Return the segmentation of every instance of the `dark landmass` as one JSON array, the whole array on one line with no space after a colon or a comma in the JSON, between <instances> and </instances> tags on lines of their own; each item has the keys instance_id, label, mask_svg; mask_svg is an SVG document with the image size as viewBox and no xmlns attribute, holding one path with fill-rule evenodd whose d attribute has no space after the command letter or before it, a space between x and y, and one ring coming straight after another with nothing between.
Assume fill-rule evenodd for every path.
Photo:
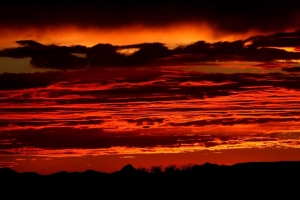
<instances>
[{"instance_id":1,"label":"dark landmass","mask_svg":"<svg viewBox=\"0 0 300 200\"><path fill-rule=\"evenodd\" d=\"M175 197L179 194L189 197L208 195L211 197L223 196L238 196L242 197L265 194L269 197L279 194L283 194L287 197L292 194L296 194L298 190L300 174L300 161L283 161L279 162L260 162L240 163L229 166L206 163L202 165L185 165L179 168L175 165L171 165L164 168L160 166L154 166L149 169L143 168L135 168L129 164L125 166L120 170L112 173L107 173L90 170L83 172L67 172L63 171L48 175L42 175L32 172L19 173L9 168L0 168L0 179L3 184L2 191L9 191L5 189L21 190L25 191L24 195L31 195L35 196L37 191L41 192L45 195L58 195L62 193L71 197L75 197L79 194L90 195L108 195L112 197L120 195L123 197L139 197L143 199L148 196L159 198L161 194L170 197ZM12 191L11 195L15 195Z\"/></svg>"}]
</instances>

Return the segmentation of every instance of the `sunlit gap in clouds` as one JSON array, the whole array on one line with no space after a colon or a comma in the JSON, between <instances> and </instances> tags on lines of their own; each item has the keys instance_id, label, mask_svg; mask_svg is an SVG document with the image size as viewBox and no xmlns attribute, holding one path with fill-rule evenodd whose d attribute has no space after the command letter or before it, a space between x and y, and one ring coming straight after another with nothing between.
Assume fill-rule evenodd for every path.
<instances>
[{"instance_id":1,"label":"sunlit gap in clouds","mask_svg":"<svg viewBox=\"0 0 300 200\"><path fill-rule=\"evenodd\" d=\"M31 58L28 57L24 58L14 58L4 57L0 57L0 74L5 73L30 73L41 72L56 71L55 69L39 68L31 66L30 63Z\"/></svg>"}]
</instances>

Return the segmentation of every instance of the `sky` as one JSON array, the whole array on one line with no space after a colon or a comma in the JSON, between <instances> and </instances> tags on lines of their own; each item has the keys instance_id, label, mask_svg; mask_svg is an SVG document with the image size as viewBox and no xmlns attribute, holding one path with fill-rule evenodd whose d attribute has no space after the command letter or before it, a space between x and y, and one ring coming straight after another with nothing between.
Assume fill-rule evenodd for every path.
<instances>
[{"instance_id":1,"label":"sky","mask_svg":"<svg viewBox=\"0 0 300 200\"><path fill-rule=\"evenodd\" d=\"M298 103L300 96L299 74L300 70L300 8L299 1L288 0L284 1L191 1L170 0L160 1L71 1L57 2L32 0L21 3L17 1L0 1L0 167L9 167L19 172L30 171L46 174L62 171L83 171L89 169L110 172L118 170L129 162L136 167L146 167L173 164L202 164L206 162L221 164L231 164L242 162L300 160L300 108Z\"/></svg>"},{"instance_id":2,"label":"sky","mask_svg":"<svg viewBox=\"0 0 300 200\"><path fill-rule=\"evenodd\" d=\"M126 0L121 2L117 0L84 1L78 0L60 2L31 0L23 2L4 0L0 5L1 47L13 46L15 40L27 39L36 40L42 43L50 44L55 43L61 45L80 45L92 46L98 43L108 43L120 45L148 42L158 42L167 43L171 46L194 42L200 39L212 42L220 40L229 40L244 39L254 34L271 33L299 28L299 4L298 0L278 1L272 1L246 0L242 2L237 0L221 1L170 0L160 1L156 0L152 1Z\"/></svg>"}]
</instances>

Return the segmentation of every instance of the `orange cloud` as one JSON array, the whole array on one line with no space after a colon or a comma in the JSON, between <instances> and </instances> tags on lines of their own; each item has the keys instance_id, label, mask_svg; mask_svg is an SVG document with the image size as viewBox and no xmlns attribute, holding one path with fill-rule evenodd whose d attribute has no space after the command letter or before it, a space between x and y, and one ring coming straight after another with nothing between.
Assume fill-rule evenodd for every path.
<instances>
[{"instance_id":1,"label":"orange cloud","mask_svg":"<svg viewBox=\"0 0 300 200\"><path fill-rule=\"evenodd\" d=\"M167 44L171 49L179 45L192 43L200 40L204 40L209 42L222 41L232 41L240 39L245 39L256 34L263 34L261 32L253 30L242 33L226 33L215 29L212 25L204 23L200 24L192 23L181 23L179 24L174 24L157 27L153 27L141 25L133 25L121 27L109 28L95 28L91 27L83 28L76 26L61 26L37 28L3 28L0 34L0 48L12 47L16 46L15 41L27 39L34 40L44 44L53 44L70 46L71 45L82 45L90 47L100 43L108 43L116 45L124 45L148 42L159 42Z\"/></svg>"}]
</instances>

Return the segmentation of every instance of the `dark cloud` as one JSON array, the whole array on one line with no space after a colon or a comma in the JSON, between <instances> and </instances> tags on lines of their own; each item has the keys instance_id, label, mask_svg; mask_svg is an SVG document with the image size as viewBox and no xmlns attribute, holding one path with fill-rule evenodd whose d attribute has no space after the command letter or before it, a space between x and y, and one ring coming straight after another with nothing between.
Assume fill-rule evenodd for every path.
<instances>
[{"instance_id":1,"label":"dark cloud","mask_svg":"<svg viewBox=\"0 0 300 200\"><path fill-rule=\"evenodd\" d=\"M31 147L29 148L52 149L88 149L103 148L118 147L139 147L144 148L161 146L162 147L178 147L182 145L194 145L196 142L198 146L209 147L217 146L223 144L237 144L243 141L272 141L278 137L278 134L269 134L243 135L235 136L223 134L221 135L177 135L157 134L140 135L138 131L116 132L107 132L100 129L80 129L59 127L61 128L26 129L20 130L2 131L0 135L0 140L10 141L10 144L2 145L0 142L0 149L7 150L17 148L24 148Z\"/></svg>"},{"instance_id":2,"label":"dark cloud","mask_svg":"<svg viewBox=\"0 0 300 200\"><path fill-rule=\"evenodd\" d=\"M164 118L158 118L155 117L151 118L143 118L135 119L131 119L125 120L131 123L136 123L136 125L154 125L156 123L160 123L164 122Z\"/></svg>"},{"instance_id":3,"label":"dark cloud","mask_svg":"<svg viewBox=\"0 0 300 200\"><path fill-rule=\"evenodd\" d=\"M283 71L292 72L296 72L296 73L300 72L300 67L286 67L282 68Z\"/></svg>"},{"instance_id":4,"label":"dark cloud","mask_svg":"<svg viewBox=\"0 0 300 200\"><path fill-rule=\"evenodd\" d=\"M169 125L176 126L202 126L215 125L219 125L230 126L238 124L260 124L274 122L290 122L298 119L291 117L287 118L266 118L263 117L259 118L241 118L239 119L235 118L217 119L207 120L203 120L191 121L183 123L172 123Z\"/></svg>"},{"instance_id":5,"label":"dark cloud","mask_svg":"<svg viewBox=\"0 0 300 200\"><path fill-rule=\"evenodd\" d=\"M31 126L44 126L52 124L55 124L52 122L48 121L44 122L46 121L28 121L12 120L2 120L0 123L0 127L5 127L12 126L12 125L20 127Z\"/></svg>"},{"instance_id":6,"label":"dark cloud","mask_svg":"<svg viewBox=\"0 0 300 200\"><path fill-rule=\"evenodd\" d=\"M231 74L215 73L208 73L174 70L166 71L150 68L146 70L130 68L115 68L109 71L99 68L82 71L59 72L28 74L4 74L0 76L2 91L0 101L4 106L0 108L1 117L0 146L5 151L10 148L24 148L29 147L47 149L91 148L130 147L176 147L182 145L192 145L196 143L203 147L211 147L222 144L234 145L246 141L273 141L275 136L258 137L246 136L208 135L210 136L196 135L198 131L209 131L210 126L224 129L240 124L269 126L278 123L278 127L274 127L275 131L288 132L284 127L297 127L299 120L299 113L297 97L300 88L299 77L289 73L235 73ZM186 129L182 135L181 129L194 127L195 134L188 135ZM273 132L267 128L253 131ZM10 89L23 89L32 88L28 90L20 90L10 91ZM234 43L234 48L241 45ZM261 68L269 68L262 64ZM214 64L209 66L215 67L218 65ZM238 95L245 95L241 99ZM230 45L224 42L225 46ZM28 46L27 42L23 45Z\"/></svg>"},{"instance_id":7,"label":"dark cloud","mask_svg":"<svg viewBox=\"0 0 300 200\"><path fill-rule=\"evenodd\" d=\"M293 26L299 26L297 19L300 6L299 1L295 0L279 1L264 0L266 1L254 0L246 0L242 2L237 0L224 1L210 0L212 1L180 0L167 0L163 1L153 0L146 0L142 1L134 0L121 1L115 0L107 1L103 0L97 1L85 1L81 0L73 1L56 2L50 1L38 1L32 0L24 2L14 1L1 1L0 8L0 26L13 26L18 27L31 26L36 27L64 25L74 24L83 27L90 26L94 26L102 28L112 28L126 26L133 24L143 24L147 26L164 26L170 24L186 22L192 22L199 23L206 22L211 24L218 29L231 32L239 32L252 29L267 30L278 30Z\"/></svg>"},{"instance_id":8,"label":"dark cloud","mask_svg":"<svg viewBox=\"0 0 300 200\"><path fill-rule=\"evenodd\" d=\"M114 46L110 44L104 44L100 43L90 48L80 45L67 47L66 46L44 45L32 40L20 40L15 42L22 47L12 48L8 48L0 51L0 56L7 57L18 58L31 57L30 65L40 68L67 69L78 69L88 67L103 67L112 66L116 67L121 66L131 66L150 64L157 59L171 56L171 51L161 43L146 43L123 46ZM130 48L138 48L138 50L129 56L119 53L118 50L123 49L128 49ZM80 54L84 57L80 57L75 54Z\"/></svg>"},{"instance_id":9,"label":"dark cloud","mask_svg":"<svg viewBox=\"0 0 300 200\"><path fill-rule=\"evenodd\" d=\"M91 66L102 66L113 65L117 65L121 63L126 59L125 55L123 55L116 52L117 48L114 46L110 44L98 44L89 49L89 50L87 53L87 57Z\"/></svg>"},{"instance_id":10,"label":"dark cloud","mask_svg":"<svg viewBox=\"0 0 300 200\"><path fill-rule=\"evenodd\" d=\"M300 52L288 52L281 49L265 47L263 44L258 45L254 40L253 44L249 46L245 46L245 41L240 41L228 42L208 43L200 41L185 47L181 46L173 50L170 50L162 44L158 43L154 43L134 45L129 46L138 46L139 50L128 56L117 52L118 49L132 48L131 47L121 46L114 46L110 44L98 44L90 48L82 46L63 47L52 45L43 45L33 41L18 41L24 47L11 48L0 51L0 56L4 56L8 57L17 58L31 57L30 64L35 67L42 68L48 68L64 70L69 69L83 69L87 67L120 67L170 65L178 65L188 63L215 61L249 61L272 62L278 60L287 60L300 59ZM267 44L266 46L276 46L276 42ZM75 54L85 55L83 57L79 57Z\"/></svg>"},{"instance_id":11,"label":"dark cloud","mask_svg":"<svg viewBox=\"0 0 300 200\"><path fill-rule=\"evenodd\" d=\"M115 46L111 44L106 44L100 43L90 48L83 46L70 46L44 45L32 40L23 40L15 41L22 46L15 48L11 48L0 50L0 56L18 58L31 57L30 64L35 67L59 69L63 70L68 69L80 69L88 67L127 67L138 66L177 65L196 62L221 61L248 61L271 62L278 60L289 60L300 59L300 52L289 52L277 47L291 47L297 49L300 45L300 35L298 30L293 32L282 32L271 35L259 36L254 36L244 40L239 40L231 42L227 41L222 41L213 43L209 43L204 41L200 41L184 46L179 46L172 50L168 49L163 43L149 43L135 44L123 46ZM130 49L135 47L137 51L130 55L125 55L119 52L119 50Z\"/></svg>"},{"instance_id":12,"label":"dark cloud","mask_svg":"<svg viewBox=\"0 0 300 200\"><path fill-rule=\"evenodd\" d=\"M117 68L111 72L118 75L119 69L124 76L113 77L103 73L103 77L110 77L110 81L103 79L98 75L88 81L79 77L70 75L59 72L28 74L2 74L0 80L7 80L1 84L3 90L0 102L4 106L0 108L1 118L0 127L6 130L14 130L26 128L64 127L89 128L99 127L103 128L107 127L116 130L122 129L127 127L139 130L146 128L157 128L157 126L171 128L197 126L232 126L238 124L292 123L297 122L299 114L297 96L300 89L299 77L292 74L272 73L262 74L240 73L232 74L191 72L179 74L168 72L168 77L163 73L152 73L147 70L141 74L146 76L145 81L128 78L124 73L123 69ZM169 117L178 112L185 116L182 121L175 120ZM213 103L217 96L225 99L224 103ZM205 116L203 120L192 117L198 112ZM263 113L251 111L263 109ZM30 90L17 90L17 89L31 88ZM191 100L201 100L194 104ZM232 112L240 112L236 117ZM247 95L241 99L239 95ZM16 84L13 88L10 83ZM182 83L197 83L195 84L184 84ZM269 89L275 91L270 93ZM252 96L247 96L248 92ZM210 98L214 98L211 103ZM276 117L269 116L276 115Z\"/></svg>"},{"instance_id":13,"label":"dark cloud","mask_svg":"<svg viewBox=\"0 0 300 200\"><path fill-rule=\"evenodd\" d=\"M296 30L298 31L290 32L281 32L274 34L270 35L266 35L264 36L262 35L258 36L254 36L249 38L244 42L249 42L253 43L249 46L257 48L258 47L296 47L300 46L300 30Z\"/></svg>"},{"instance_id":14,"label":"dark cloud","mask_svg":"<svg viewBox=\"0 0 300 200\"><path fill-rule=\"evenodd\" d=\"M139 50L132 54L134 55L130 56L131 63L138 63L138 64L149 61L150 60L167 57L172 55L170 50L162 44L160 43L145 43L138 46Z\"/></svg>"},{"instance_id":15,"label":"dark cloud","mask_svg":"<svg viewBox=\"0 0 300 200\"><path fill-rule=\"evenodd\" d=\"M6 120L2 120L0 123L0 127L6 127L10 126L21 127L38 127L55 126L59 125L60 126L72 127L80 125L80 126L93 125L97 125L102 124L103 120L99 118L92 119L82 118L73 119L75 118L69 119L53 119L48 118L50 119L44 119L38 120L40 119L22 120L18 119ZM44 108L43 112L47 112L52 113L58 110L55 109L51 109L45 110ZM27 112L36 113L38 109L28 109L28 111ZM25 112L27 111L23 109L18 109L20 113L20 114ZM41 112L42 108L38 111ZM15 111L9 111L11 112L17 112ZM9 110L6 110L4 111L8 111ZM77 112L79 112L78 109Z\"/></svg>"},{"instance_id":16,"label":"dark cloud","mask_svg":"<svg viewBox=\"0 0 300 200\"><path fill-rule=\"evenodd\" d=\"M98 44L88 49L87 54L87 58L90 66L123 66L144 65L150 63L154 60L159 58L163 58L171 55L171 51L161 43L143 43L141 44L137 44L122 46L114 46L110 44ZM131 48L137 48L138 50L129 56L125 56L125 55L117 52L117 50L124 49L129 49Z\"/></svg>"},{"instance_id":17,"label":"dark cloud","mask_svg":"<svg viewBox=\"0 0 300 200\"><path fill-rule=\"evenodd\" d=\"M6 73L0 74L0 89L5 90L18 89L33 88L40 87L44 87L52 84L59 80L60 80L62 74L59 72L48 72L46 73L36 73L30 74L22 73L16 74L10 73Z\"/></svg>"},{"instance_id":18,"label":"dark cloud","mask_svg":"<svg viewBox=\"0 0 300 200\"><path fill-rule=\"evenodd\" d=\"M87 66L87 59L83 58L73 55L72 53L82 53L82 52L86 53L86 47L80 46L74 46L70 47L51 45L44 45L32 40L21 40L15 42L21 46L21 47L5 49L0 52L0 56L5 56L9 57L18 58L30 57L32 58L30 62L31 65L36 67L43 68L66 69L72 69L83 68Z\"/></svg>"},{"instance_id":19,"label":"dark cloud","mask_svg":"<svg viewBox=\"0 0 300 200\"><path fill-rule=\"evenodd\" d=\"M145 72L139 72L130 68L128 69L115 69L111 72L117 76L106 74L100 75L101 72L92 71L97 74L93 77L89 76L85 76L85 72L78 72L80 75L72 75L72 72L65 73L61 72L34 73L32 74L7 74L9 73L0 74L0 88L5 90L41 87L36 92L41 94L41 97L50 98L58 104L83 104L112 102L141 101L176 100L194 98L202 98L220 96L227 96L234 92L239 92L257 90L261 87L268 86L291 89L300 89L298 78L292 74L274 73L261 74L245 73L228 74L218 73L186 73L181 75L171 76L164 78L165 73L157 71L145 70ZM38 96L32 98L33 93L22 93L22 96L14 97L7 96L1 99L0 102L5 102L9 101L13 103L30 101L32 103L36 103L44 101ZM179 84L189 82L200 83L206 81L210 82L210 84ZM59 84L56 88L48 89L44 87L52 84ZM131 73L141 77L135 78L129 75ZM83 87L84 84L91 89ZM297 72L297 66L295 69L290 68ZM119 75L119 71L125 73ZM70 94L72 98L68 97Z\"/></svg>"},{"instance_id":20,"label":"dark cloud","mask_svg":"<svg viewBox=\"0 0 300 200\"><path fill-rule=\"evenodd\" d=\"M295 31L293 32L283 32L270 35L260 36L254 36L249 38L245 40L239 40L231 42L225 41L210 43L203 41L199 41L189 45L185 46L180 46L173 50L173 60L168 58L167 62L174 62L172 63L181 62L211 61L219 60L228 61L232 60L249 61L254 61L267 62L277 60L285 60L300 59L300 52L288 52L282 49L275 48L277 47L290 47L297 48L300 44L300 31Z\"/></svg>"},{"instance_id":21,"label":"dark cloud","mask_svg":"<svg viewBox=\"0 0 300 200\"><path fill-rule=\"evenodd\" d=\"M84 148L90 149L97 148L107 148L120 146L133 147L153 147L161 145L164 146L176 146L182 143L188 144L189 143L201 142L205 145L214 141L216 136L209 137L207 136L198 136L172 135L172 136L163 134L141 135L137 131L127 132L106 132L100 129L81 129L60 127L59 128L30 129L11 131L2 131L0 135L0 140L6 140L11 141L10 145L0 145L1 149L13 148L32 147L36 148L57 149Z\"/></svg>"}]
</instances>

